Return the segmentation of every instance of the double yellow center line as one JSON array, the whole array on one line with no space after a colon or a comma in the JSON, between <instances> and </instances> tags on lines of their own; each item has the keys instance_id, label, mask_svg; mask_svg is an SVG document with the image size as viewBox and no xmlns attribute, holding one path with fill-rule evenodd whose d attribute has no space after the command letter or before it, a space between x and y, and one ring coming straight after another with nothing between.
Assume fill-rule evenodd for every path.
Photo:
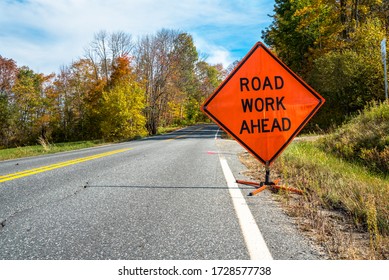
<instances>
[{"instance_id":1,"label":"double yellow center line","mask_svg":"<svg viewBox=\"0 0 389 280\"><path fill-rule=\"evenodd\" d=\"M67 161L41 167L23 171L10 174L6 175L0 175L0 183L20 178L25 177L44 172L51 170L60 168L92 160L127 151L132 150L132 148L127 148L125 149L120 149L108 152L98 154L90 156Z\"/></svg>"}]
</instances>

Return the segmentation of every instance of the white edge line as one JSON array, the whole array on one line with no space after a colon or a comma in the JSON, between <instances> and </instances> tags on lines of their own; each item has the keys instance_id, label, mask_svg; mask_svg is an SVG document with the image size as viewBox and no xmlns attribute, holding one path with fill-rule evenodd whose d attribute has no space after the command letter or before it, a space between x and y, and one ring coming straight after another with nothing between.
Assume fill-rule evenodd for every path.
<instances>
[{"instance_id":1,"label":"white edge line","mask_svg":"<svg viewBox=\"0 0 389 280\"><path fill-rule=\"evenodd\" d=\"M274 260L270 252L254 218L239 187L231 170L224 156L219 153L219 158L224 175L228 185L229 191L233 204L239 223L249 255L251 260ZM218 132L217 132L215 138L216 140Z\"/></svg>"}]
</instances>

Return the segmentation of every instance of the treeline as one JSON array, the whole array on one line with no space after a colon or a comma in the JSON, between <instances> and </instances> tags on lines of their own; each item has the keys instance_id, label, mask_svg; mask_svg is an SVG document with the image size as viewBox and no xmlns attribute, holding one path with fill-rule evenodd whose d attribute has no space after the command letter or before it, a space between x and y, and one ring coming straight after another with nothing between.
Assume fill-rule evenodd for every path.
<instances>
[{"instance_id":1,"label":"treeline","mask_svg":"<svg viewBox=\"0 0 389 280\"><path fill-rule=\"evenodd\" d=\"M0 56L0 147L10 147L37 143L38 139L53 142L62 142L82 140L101 139L111 140L132 138L148 134L156 134L159 127L180 124L189 124L205 120L199 109L201 103L219 84L223 75L222 65L211 65L200 59L191 35L179 31L162 29L155 34L142 37L135 42L130 34L123 32L108 33L104 31L97 33L87 48L83 57L60 69L59 73L47 75L37 73L25 66L18 67L14 60Z\"/></svg>"},{"instance_id":2,"label":"treeline","mask_svg":"<svg viewBox=\"0 0 389 280\"><path fill-rule=\"evenodd\" d=\"M311 127L317 124L323 129L342 123L348 117L353 115L373 100L377 101L385 99L384 86L384 77L380 47L380 43L385 37L389 39L389 0L275 0L273 23L261 34L264 40L290 68L301 76L317 91L326 98L326 103L310 123Z\"/></svg>"}]
</instances>

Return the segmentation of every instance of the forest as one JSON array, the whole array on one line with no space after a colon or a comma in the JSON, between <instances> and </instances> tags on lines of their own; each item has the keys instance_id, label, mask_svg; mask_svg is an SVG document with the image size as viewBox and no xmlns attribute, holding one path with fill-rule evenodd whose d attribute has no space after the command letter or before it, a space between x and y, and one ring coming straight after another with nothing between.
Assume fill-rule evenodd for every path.
<instances>
[{"instance_id":1,"label":"forest","mask_svg":"<svg viewBox=\"0 0 389 280\"><path fill-rule=\"evenodd\" d=\"M58 74L47 75L35 72L26 66L19 67L13 59L0 57L0 147L4 148L34 144L39 141L50 142L64 142L84 140L102 139L107 141L131 139L141 136L156 134L159 127L192 124L207 119L200 112L200 104L218 85L221 81L224 71L222 65L210 65L199 57L191 35L175 30L162 29L155 34L143 36L135 42L130 34L123 32L109 33L105 31L98 32L86 48L83 57L66 66L62 66Z\"/></svg>"},{"instance_id":2,"label":"forest","mask_svg":"<svg viewBox=\"0 0 389 280\"><path fill-rule=\"evenodd\" d=\"M385 97L383 64L381 54L381 41L389 36L389 0L275 0L273 19L272 24L262 32L262 38L266 44L270 46L280 59L326 99L326 103L308 125L308 129L316 129L327 130L338 126L359 112L368 104L374 101L383 101Z\"/></svg>"},{"instance_id":3,"label":"forest","mask_svg":"<svg viewBox=\"0 0 389 280\"><path fill-rule=\"evenodd\" d=\"M200 105L216 88L238 62L225 69L221 65L211 65L201 58L190 34L176 30L162 29L154 34L144 36L134 41L130 33L100 31L93 36L82 57L60 68L59 72L48 75L36 73L27 66L20 66L11 58L0 57L0 148L37 144L38 139L51 142L66 142L84 140L103 139L109 141L135 138L140 136L157 134L159 127L191 124L208 120L200 111ZM271 25L262 31L262 39L280 59L326 99L326 103L308 125L307 130L327 131L338 126L359 112L370 102L385 100L383 68L380 45L382 40L389 35L389 0L275 0L274 11Z\"/></svg>"}]
</instances>

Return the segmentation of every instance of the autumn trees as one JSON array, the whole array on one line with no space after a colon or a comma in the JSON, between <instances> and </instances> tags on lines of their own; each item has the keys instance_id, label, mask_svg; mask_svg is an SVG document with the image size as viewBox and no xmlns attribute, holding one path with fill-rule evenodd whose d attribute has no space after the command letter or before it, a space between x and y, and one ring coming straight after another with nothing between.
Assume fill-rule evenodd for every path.
<instances>
[{"instance_id":1,"label":"autumn trees","mask_svg":"<svg viewBox=\"0 0 389 280\"><path fill-rule=\"evenodd\" d=\"M40 137L46 137L49 132L49 123L53 113L52 109L56 101L52 89L52 84L53 75L49 75L37 74L27 67L17 67L16 63L11 59L7 59L0 56L0 146L19 145L33 141Z\"/></svg>"},{"instance_id":2,"label":"autumn trees","mask_svg":"<svg viewBox=\"0 0 389 280\"><path fill-rule=\"evenodd\" d=\"M130 59L126 56L120 56L114 60L115 62L112 67L112 73L109 82L104 90L103 90L100 103L99 119L101 120L101 133L102 137L109 140L133 138L138 135L145 135L146 131L145 128L146 118L142 113L145 103L145 96L144 91L137 81L130 65Z\"/></svg>"},{"instance_id":3,"label":"autumn trees","mask_svg":"<svg viewBox=\"0 0 389 280\"><path fill-rule=\"evenodd\" d=\"M6 146L13 141L14 137L13 127L15 121L14 116L16 108L15 109L13 97L12 88L16 80L17 72L18 72L16 64L12 59L7 59L0 56L0 140L1 138L0 145Z\"/></svg>"},{"instance_id":4,"label":"autumn trees","mask_svg":"<svg viewBox=\"0 0 389 280\"><path fill-rule=\"evenodd\" d=\"M173 123L180 123L184 122L193 123L200 120L199 104L205 97L211 93L220 82L220 78L216 77L212 72L204 72L206 66L212 68L216 71L217 67L211 66L205 62L199 60L197 51L194 45L193 39L189 34L171 30L162 29L154 35L148 35L141 38L136 47L135 56L135 63L136 75L140 83L142 83L145 89L146 105L144 111L146 119L146 128L150 134L155 134L159 126L169 125Z\"/></svg>"},{"instance_id":5,"label":"autumn trees","mask_svg":"<svg viewBox=\"0 0 389 280\"><path fill-rule=\"evenodd\" d=\"M173 80L175 73L177 61L178 57L175 57L175 43L178 33L171 30L161 30L155 35L147 35L141 38L137 47L136 56L136 69L138 78L144 85L145 90L146 104L144 112L146 117L146 128L150 134L156 134L161 121L162 115L168 108L168 102L176 92L173 84Z\"/></svg>"},{"instance_id":6,"label":"autumn trees","mask_svg":"<svg viewBox=\"0 0 389 280\"><path fill-rule=\"evenodd\" d=\"M380 100L384 99L383 72L380 51L380 41L389 35L389 1L383 0L276 0L272 25L263 32L263 39L276 51L278 56L290 67L304 78L321 94L327 99L327 105L317 115L315 119L323 129L333 124L340 123L349 115L361 109L371 100Z\"/></svg>"},{"instance_id":7,"label":"autumn trees","mask_svg":"<svg viewBox=\"0 0 389 280\"><path fill-rule=\"evenodd\" d=\"M54 142L94 139L105 139L112 140L133 138L139 135L156 134L159 127L175 124L188 124L204 120L204 116L200 113L199 104L220 84L222 68L220 65L212 66L200 60L191 35L174 30L163 29L152 35L146 35L134 41L130 34L123 32L110 33L103 31L96 33L90 44L86 47L84 56L66 66L62 66L58 74L47 75L36 73L26 66L18 67L15 61L0 56L0 147L8 147L36 143L39 137Z\"/></svg>"}]
</instances>

